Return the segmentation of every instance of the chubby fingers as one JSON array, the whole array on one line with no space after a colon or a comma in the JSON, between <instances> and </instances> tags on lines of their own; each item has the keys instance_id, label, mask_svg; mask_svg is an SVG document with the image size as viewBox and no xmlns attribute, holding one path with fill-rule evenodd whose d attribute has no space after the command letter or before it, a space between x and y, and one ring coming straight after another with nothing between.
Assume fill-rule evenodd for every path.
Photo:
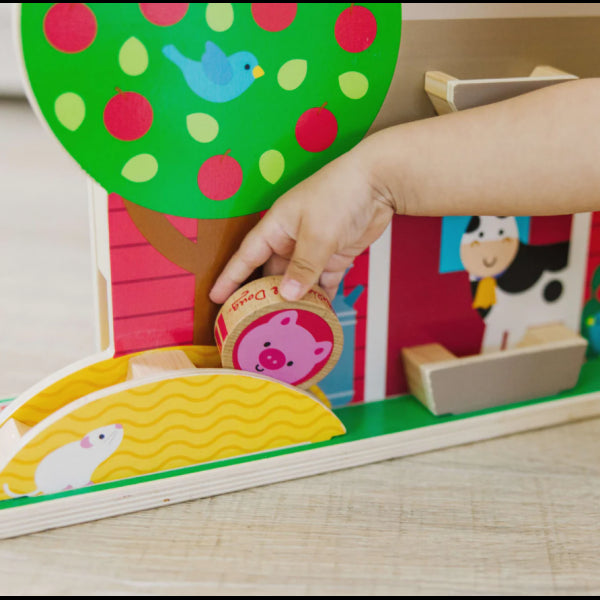
<instances>
[{"instance_id":1,"label":"chubby fingers","mask_svg":"<svg viewBox=\"0 0 600 600\"><path fill-rule=\"evenodd\" d=\"M297 300L304 296L314 284L320 282L330 297L334 297L345 270L352 263L352 258L335 254L338 244L327 220L308 217L304 219L294 211L289 212L284 208L289 205L280 203L277 210L272 209L244 239L238 250L229 261L214 285L209 295L210 299L220 305L259 267L268 262L270 266L276 265L277 272L271 269L271 274L284 273L280 289L282 297L291 301Z\"/></svg>"},{"instance_id":2,"label":"chubby fingers","mask_svg":"<svg viewBox=\"0 0 600 600\"><path fill-rule=\"evenodd\" d=\"M327 271L322 274L319 283L319 284L332 302L336 295L341 282L346 272L347 267L336 271Z\"/></svg>"},{"instance_id":3,"label":"chubby fingers","mask_svg":"<svg viewBox=\"0 0 600 600\"><path fill-rule=\"evenodd\" d=\"M265 263L274 252L264 233L264 229L260 224L247 234L238 250L229 261L213 286L208 297L216 304L223 304L233 293L253 272L257 268Z\"/></svg>"},{"instance_id":4,"label":"chubby fingers","mask_svg":"<svg viewBox=\"0 0 600 600\"><path fill-rule=\"evenodd\" d=\"M283 298L290 301L298 300L305 295L314 284L318 283L330 260L336 251L337 241L332 239L331 232L326 232L322 225L316 226L315 224L301 223L298 232L296 243L280 286L280 292Z\"/></svg>"},{"instance_id":5,"label":"chubby fingers","mask_svg":"<svg viewBox=\"0 0 600 600\"><path fill-rule=\"evenodd\" d=\"M325 270L319 277L318 284L332 301L336 295L340 284L343 278L354 259L352 256L346 257L335 254L329 261ZM265 265L263 270L264 276L273 275L283 275L286 271L290 261L289 258L283 258L274 254Z\"/></svg>"}]
</instances>

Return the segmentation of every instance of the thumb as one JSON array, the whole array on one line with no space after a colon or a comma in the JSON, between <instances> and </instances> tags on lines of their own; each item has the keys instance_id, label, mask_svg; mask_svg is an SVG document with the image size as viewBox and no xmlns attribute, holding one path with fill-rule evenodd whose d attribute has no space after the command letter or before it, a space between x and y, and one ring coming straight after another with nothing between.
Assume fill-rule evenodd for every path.
<instances>
[{"instance_id":1,"label":"thumb","mask_svg":"<svg viewBox=\"0 0 600 600\"><path fill-rule=\"evenodd\" d=\"M280 292L283 298L289 301L297 300L303 297L313 285L317 283L329 260L336 250L336 242L330 239L331 235L326 233L319 235L305 227L300 229L296 245L280 286Z\"/></svg>"}]
</instances>

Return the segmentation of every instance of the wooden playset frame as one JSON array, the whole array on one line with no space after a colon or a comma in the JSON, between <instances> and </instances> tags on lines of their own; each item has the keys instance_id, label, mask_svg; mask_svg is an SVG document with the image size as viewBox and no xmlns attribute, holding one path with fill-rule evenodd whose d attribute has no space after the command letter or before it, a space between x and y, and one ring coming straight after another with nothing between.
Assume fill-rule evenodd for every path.
<instances>
[{"instance_id":1,"label":"wooden playset frame","mask_svg":"<svg viewBox=\"0 0 600 600\"><path fill-rule=\"evenodd\" d=\"M96 276L100 339L105 350L45 379L14 401L6 400L0 413L0 482L8 489L6 467L15 456L15 446L24 451L38 430L52 432L56 414L62 418L112 394L126 394L138 387L145 401L153 406L154 385L175 385L196 378L208 378L216 393L215 407L227 400L218 395L233 381L250 406L258 396L257 385L266 388L265 403L275 397L277 406L304 406L316 412L318 423L327 421L332 429L325 434L306 433L286 443L253 446L247 451L202 458L158 468L155 461L136 474L110 478L89 486L83 484L38 495L31 486L0 502L0 539L249 488L555 425L600 416L600 365L596 359L583 364L587 341L562 325L551 324L531 331L520 348L493 354L456 359L442 347L406 348L404 356L411 394L385 399L385 353L380 337L389 301L389 281L379 264L389 265L390 235L389 229L371 248L367 331L366 402L330 409L318 389L308 392L268 379L220 368L220 357L215 347L191 346L158 348L115 358L110 339L110 270L102 215L107 203L107 195L97 184L91 183L92 211L100 233L96 242ZM575 77L544 66L527 78L504 80L472 80L465 82L439 72L427 73L425 89L440 114L495 100ZM476 387L464 391L468 408L451 404L463 391L448 389L447 379L441 382L441 396L436 390L438 373L452 371L463 381L462 370L508 368L513 374L515 365L522 365L521 383L536 365L546 374L555 374L558 362L566 369L549 385L547 376L520 386L513 398L503 389L493 399L493 407L477 401L487 392ZM72 392L63 392L64 385L98 368L104 373L90 390L89 382L77 383ZM85 447L92 443L86 437L80 442Z\"/></svg>"}]
</instances>

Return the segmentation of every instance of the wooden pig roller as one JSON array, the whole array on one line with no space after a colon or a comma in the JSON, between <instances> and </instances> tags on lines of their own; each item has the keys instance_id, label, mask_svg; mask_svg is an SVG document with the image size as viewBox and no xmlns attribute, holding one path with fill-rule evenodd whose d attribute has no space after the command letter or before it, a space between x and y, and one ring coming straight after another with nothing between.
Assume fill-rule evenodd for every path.
<instances>
[{"instance_id":1,"label":"wooden pig roller","mask_svg":"<svg viewBox=\"0 0 600 600\"><path fill-rule=\"evenodd\" d=\"M300 300L292 302L284 300L278 292L282 276L271 276L256 280L241 288L227 300L218 314L215 327L215 336L223 367L237 369L269 376L280 381L304 388L308 388L325 377L335 365L341 353L343 342L342 327L324 291L316 285Z\"/></svg>"}]
</instances>

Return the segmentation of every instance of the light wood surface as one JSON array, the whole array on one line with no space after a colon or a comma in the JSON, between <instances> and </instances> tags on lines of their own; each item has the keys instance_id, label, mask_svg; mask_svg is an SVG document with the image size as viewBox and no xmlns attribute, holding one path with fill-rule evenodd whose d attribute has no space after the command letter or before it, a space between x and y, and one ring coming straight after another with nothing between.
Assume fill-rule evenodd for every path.
<instances>
[{"instance_id":1,"label":"light wood surface","mask_svg":"<svg viewBox=\"0 0 600 600\"><path fill-rule=\"evenodd\" d=\"M600 590L600 448L600 418L563 426L243 491L8 540L0 542L0 588L2 595L115 594L142 595L302 595L597 594ZM92 317L93 300L84 178L36 121L25 104L0 101L0 192L4 208L0 226L0 257L0 396L17 392L55 370L94 351Z\"/></svg>"},{"instance_id":2,"label":"light wood surface","mask_svg":"<svg viewBox=\"0 0 600 600\"><path fill-rule=\"evenodd\" d=\"M496 102L572 79L577 77L548 65L539 65L526 77L518 77L491 79L485 78L462 80L440 71L428 71L425 76L425 90L438 115L445 114Z\"/></svg>"},{"instance_id":3,"label":"light wood surface","mask_svg":"<svg viewBox=\"0 0 600 600\"><path fill-rule=\"evenodd\" d=\"M143 354L139 356L129 359L128 364L127 380L133 380L148 376L180 369L193 369L195 366L183 350L172 350L159 353Z\"/></svg>"},{"instance_id":4,"label":"light wood surface","mask_svg":"<svg viewBox=\"0 0 600 600\"><path fill-rule=\"evenodd\" d=\"M428 344L402 349L402 358L410 391L415 396L436 415L458 414L557 394L576 386L584 360L588 341L559 322L530 328L520 342L513 348L505 350L460 357L455 356L439 344Z\"/></svg>"}]
</instances>

